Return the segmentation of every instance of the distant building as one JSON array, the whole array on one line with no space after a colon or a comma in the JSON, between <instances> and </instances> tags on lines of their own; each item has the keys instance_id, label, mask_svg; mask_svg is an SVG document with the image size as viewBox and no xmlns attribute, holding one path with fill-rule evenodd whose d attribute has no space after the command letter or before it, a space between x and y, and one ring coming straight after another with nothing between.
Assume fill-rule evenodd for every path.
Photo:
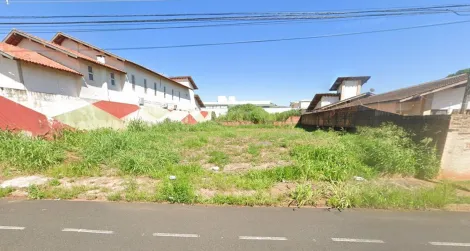
<instances>
[{"instance_id":1,"label":"distant building","mask_svg":"<svg viewBox=\"0 0 470 251\"><path fill-rule=\"evenodd\" d=\"M362 85L364 85L370 78L370 76L359 76L355 77L338 77L331 87L329 93L320 93L315 95L308 106L307 109L308 112L313 111L318 111L328 109L332 109L333 107L345 104L365 98L366 98L374 94L368 92L361 94Z\"/></svg>"},{"instance_id":2,"label":"distant building","mask_svg":"<svg viewBox=\"0 0 470 251\"><path fill-rule=\"evenodd\" d=\"M290 107L278 106L274 104L270 101L238 101L235 96L217 96L217 102L204 102L205 107L203 110L211 112L215 112L216 116L224 115L228 112L229 107L239 105L250 104L261 107L270 113L275 113L287 111L293 109Z\"/></svg>"},{"instance_id":3,"label":"distant building","mask_svg":"<svg viewBox=\"0 0 470 251\"><path fill-rule=\"evenodd\" d=\"M329 90L334 92L316 94L306 111L311 112L317 112L354 106L362 105L374 109L404 115L431 115L459 113L461 109L468 78L466 74L459 75L428 82L375 95L370 92L360 94L361 86L368 81L370 77L342 77L338 78ZM465 105L470 108L470 102ZM467 107L467 113L470 112Z\"/></svg>"}]
</instances>

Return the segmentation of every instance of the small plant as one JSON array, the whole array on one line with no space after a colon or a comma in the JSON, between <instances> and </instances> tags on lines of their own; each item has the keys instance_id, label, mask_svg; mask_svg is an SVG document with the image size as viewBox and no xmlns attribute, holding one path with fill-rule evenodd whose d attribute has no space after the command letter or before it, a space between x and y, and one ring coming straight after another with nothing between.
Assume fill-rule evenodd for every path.
<instances>
[{"instance_id":1,"label":"small plant","mask_svg":"<svg viewBox=\"0 0 470 251\"><path fill-rule=\"evenodd\" d=\"M57 179L54 179L50 180L48 184L51 186L57 186L61 185L61 182Z\"/></svg>"},{"instance_id":2,"label":"small plant","mask_svg":"<svg viewBox=\"0 0 470 251\"><path fill-rule=\"evenodd\" d=\"M181 203L190 204L194 203L196 197L192 186L188 180L176 179L178 180L170 180L163 182L158 191L158 196L159 200L166 201L173 203Z\"/></svg>"},{"instance_id":3,"label":"small plant","mask_svg":"<svg viewBox=\"0 0 470 251\"><path fill-rule=\"evenodd\" d=\"M122 197L120 193L116 192L117 193L112 193L107 196L107 200L110 201L118 201L122 200Z\"/></svg>"},{"instance_id":4,"label":"small plant","mask_svg":"<svg viewBox=\"0 0 470 251\"><path fill-rule=\"evenodd\" d=\"M223 167L229 163L229 156L222 152L218 151L214 151L210 153L210 157L208 161L210 163Z\"/></svg>"},{"instance_id":5,"label":"small plant","mask_svg":"<svg viewBox=\"0 0 470 251\"><path fill-rule=\"evenodd\" d=\"M259 156L261 151L261 147L257 145L251 144L248 147L248 153L255 157Z\"/></svg>"},{"instance_id":6,"label":"small plant","mask_svg":"<svg viewBox=\"0 0 470 251\"><path fill-rule=\"evenodd\" d=\"M295 203L299 207L306 205L315 205L316 203L316 194L311 184L307 183L303 183L305 184L299 184L291 194L290 197L291 195L292 200L290 204Z\"/></svg>"},{"instance_id":7,"label":"small plant","mask_svg":"<svg viewBox=\"0 0 470 251\"><path fill-rule=\"evenodd\" d=\"M0 188L0 198L6 197L7 196L11 194L14 190L14 189L10 187L5 187L7 188Z\"/></svg>"},{"instance_id":8,"label":"small plant","mask_svg":"<svg viewBox=\"0 0 470 251\"><path fill-rule=\"evenodd\" d=\"M46 196L44 192L36 185L30 185L28 188L28 197L31 199L39 200L40 199L44 199Z\"/></svg>"}]
</instances>

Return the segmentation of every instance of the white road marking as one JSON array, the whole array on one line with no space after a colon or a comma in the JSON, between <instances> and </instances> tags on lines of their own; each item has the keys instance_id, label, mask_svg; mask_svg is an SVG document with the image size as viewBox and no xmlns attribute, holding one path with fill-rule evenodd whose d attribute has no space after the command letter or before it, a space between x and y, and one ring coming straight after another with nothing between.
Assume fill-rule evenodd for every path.
<instances>
[{"instance_id":1,"label":"white road marking","mask_svg":"<svg viewBox=\"0 0 470 251\"><path fill-rule=\"evenodd\" d=\"M198 238L201 236L197 234L187 234L169 233L153 233L153 236L160 237L169 237L186 238Z\"/></svg>"},{"instance_id":2,"label":"white road marking","mask_svg":"<svg viewBox=\"0 0 470 251\"><path fill-rule=\"evenodd\" d=\"M65 228L61 230L64 232L73 232L86 233L103 234L111 234L115 233L113 231L101 230L95 230L81 229L69 228Z\"/></svg>"},{"instance_id":3,"label":"white road marking","mask_svg":"<svg viewBox=\"0 0 470 251\"><path fill-rule=\"evenodd\" d=\"M470 243L462 243L446 242L429 242L429 244L436 246L449 246L466 247L470 247Z\"/></svg>"},{"instance_id":4,"label":"white road marking","mask_svg":"<svg viewBox=\"0 0 470 251\"><path fill-rule=\"evenodd\" d=\"M244 240L265 240L278 241L282 241L289 240L285 237L271 237L253 236L239 236L239 239Z\"/></svg>"},{"instance_id":5,"label":"white road marking","mask_svg":"<svg viewBox=\"0 0 470 251\"><path fill-rule=\"evenodd\" d=\"M26 227L11 226L0 226L0 230L24 230L25 228Z\"/></svg>"},{"instance_id":6,"label":"white road marking","mask_svg":"<svg viewBox=\"0 0 470 251\"><path fill-rule=\"evenodd\" d=\"M331 238L333 241L338 242L345 242L362 243L383 243L385 242L381 240L367 239L360 239L342 238Z\"/></svg>"}]
</instances>

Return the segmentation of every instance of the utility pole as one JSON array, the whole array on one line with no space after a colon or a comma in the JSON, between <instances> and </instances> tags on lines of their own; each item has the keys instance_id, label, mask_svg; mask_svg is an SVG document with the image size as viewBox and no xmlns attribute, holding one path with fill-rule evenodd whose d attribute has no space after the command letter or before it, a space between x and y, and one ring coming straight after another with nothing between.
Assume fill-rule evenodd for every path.
<instances>
[{"instance_id":1,"label":"utility pole","mask_svg":"<svg viewBox=\"0 0 470 251\"><path fill-rule=\"evenodd\" d=\"M468 97L470 94L470 73L467 73L467 81L464 93L463 101L462 102L460 114L466 114L466 110L468 109Z\"/></svg>"}]
</instances>

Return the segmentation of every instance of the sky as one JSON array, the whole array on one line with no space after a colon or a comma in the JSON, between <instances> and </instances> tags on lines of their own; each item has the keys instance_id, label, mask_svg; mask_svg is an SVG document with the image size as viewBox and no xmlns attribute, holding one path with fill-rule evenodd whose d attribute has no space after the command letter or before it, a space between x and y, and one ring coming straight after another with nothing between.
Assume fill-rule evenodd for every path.
<instances>
[{"instance_id":1,"label":"sky","mask_svg":"<svg viewBox=\"0 0 470 251\"><path fill-rule=\"evenodd\" d=\"M169 76L191 75L200 89L196 91L204 101L216 101L218 95L236 96L238 100L269 100L279 105L288 105L290 101L312 99L315 94L326 92L338 76L372 76L363 88L363 92L374 88L376 94L441 78L460 69L470 67L469 33L470 23L452 25L373 34L280 42L146 50L124 50L111 52ZM453 14L398 17L385 17L357 20L316 21L301 23L181 29L81 33L65 32L100 48L115 48L210 43L311 36L367 31L466 20L470 18ZM157 2L27 3L15 3L16 0L10 0L10 6L0 2L0 16L31 15L103 15L234 12L319 11L407 7L467 3L461 0L380 0L195 0L170 0ZM0 26L0 36L4 37L10 29L17 28L47 39L51 38L54 34L35 34L34 29L62 31L72 28L56 26L41 28Z\"/></svg>"}]
</instances>

